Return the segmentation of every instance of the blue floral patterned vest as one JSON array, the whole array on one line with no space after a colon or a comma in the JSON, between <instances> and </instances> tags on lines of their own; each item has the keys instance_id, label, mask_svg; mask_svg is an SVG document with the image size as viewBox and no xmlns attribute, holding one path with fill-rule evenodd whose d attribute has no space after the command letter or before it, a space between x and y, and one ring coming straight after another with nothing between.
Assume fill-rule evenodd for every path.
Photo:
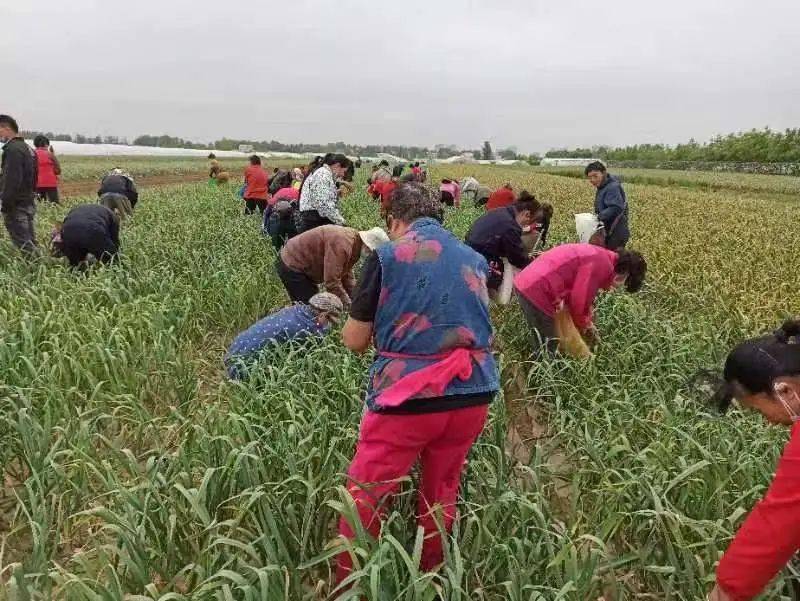
<instances>
[{"instance_id":1,"label":"blue floral patterned vest","mask_svg":"<svg viewBox=\"0 0 800 601\"><path fill-rule=\"evenodd\" d=\"M379 354L385 352L418 356L439 355L457 347L484 350L473 362L472 376L464 381L456 379L447 386L443 396L496 392L500 387L496 362L490 350L493 335L489 312L486 282L488 267L486 260L459 240L433 218L422 218L415 221L403 237L376 250L381 266L382 279L380 297L374 324L374 343L378 353L369 373L367 404L371 410L381 410L376 400L381 391L403 376L428 366L437 359L386 358ZM433 395L424 391L413 398L422 398Z\"/></svg>"}]
</instances>

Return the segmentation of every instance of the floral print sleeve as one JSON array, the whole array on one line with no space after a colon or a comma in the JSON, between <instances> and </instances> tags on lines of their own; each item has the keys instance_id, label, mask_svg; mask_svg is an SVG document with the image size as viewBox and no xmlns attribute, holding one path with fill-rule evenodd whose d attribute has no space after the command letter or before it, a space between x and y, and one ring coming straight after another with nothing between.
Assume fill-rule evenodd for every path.
<instances>
[{"instance_id":1,"label":"floral print sleeve","mask_svg":"<svg viewBox=\"0 0 800 601\"><path fill-rule=\"evenodd\" d=\"M307 211L316 210L322 218L326 218L336 225L343 225L345 221L338 208L338 195L333 174L328 166L324 165L311 175L303 190L300 205L301 211Z\"/></svg>"}]
</instances>

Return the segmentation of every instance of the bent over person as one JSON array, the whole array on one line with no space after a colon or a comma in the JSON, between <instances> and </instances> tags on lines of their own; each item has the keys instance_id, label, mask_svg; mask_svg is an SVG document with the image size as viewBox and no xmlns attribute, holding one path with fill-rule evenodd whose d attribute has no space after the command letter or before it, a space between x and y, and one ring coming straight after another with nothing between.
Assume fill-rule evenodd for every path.
<instances>
[{"instance_id":1,"label":"bent over person","mask_svg":"<svg viewBox=\"0 0 800 601\"><path fill-rule=\"evenodd\" d=\"M361 232L352 228L335 225L326 225L317 227L302 233L288 240L281 250L276 266L278 274L292 301L299 302L306 302L319 291L319 285L324 284L326 292L331 292L341 299L345 307L349 307L355 282L352 270L362 254L367 254L389 240L386 234L380 227Z\"/></svg>"},{"instance_id":2,"label":"bent over person","mask_svg":"<svg viewBox=\"0 0 800 601\"><path fill-rule=\"evenodd\" d=\"M640 253L633 251L614 252L591 244L562 244L543 253L515 277L514 286L527 322L531 329L533 346L535 351L542 347L551 352L558 351L559 337L555 323L556 313L561 309L568 311L575 326L590 341L598 342L599 335L593 322L593 304L599 292L624 285L628 292L636 292L642 288L648 266Z\"/></svg>"},{"instance_id":3,"label":"bent over person","mask_svg":"<svg viewBox=\"0 0 800 601\"><path fill-rule=\"evenodd\" d=\"M347 485L364 528L375 537L380 531L381 509L418 459L422 468L417 515L425 534L421 558L422 570L431 570L443 561L443 543L438 526L449 532L455 519L460 477L469 451L484 427L489 405L499 388L498 369L490 348L492 337L486 282L488 267L484 258L459 240L441 225L442 208L437 194L418 183L405 183L394 192L389 216L391 244L380 246L366 262L342 336L345 345L356 353L364 353L374 339L376 355L368 376L366 404L355 455L348 471ZM337 580L341 582L352 570L352 557L345 551L338 558ZM356 526L342 516L339 527L341 536L353 539Z\"/></svg>"},{"instance_id":4,"label":"bent over person","mask_svg":"<svg viewBox=\"0 0 800 601\"><path fill-rule=\"evenodd\" d=\"M106 194L117 194L127 198L132 209L136 206L139 197L137 189L132 177L120 168L113 168L101 181L100 187L97 194L101 198Z\"/></svg>"},{"instance_id":5,"label":"bent over person","mask_svg":"<svg viewBox=\"0 0 800 601\"><path fill-rule=\"evenodd\" d=\"M57 226L53 244L55 250L66 256L72 266L76 267L86 262L90 254L100 262L107 263L115 259L119 251L119 216L101 204L88 204L75 207L68 213L61 225Z\"/></svg>"}]
</instances>

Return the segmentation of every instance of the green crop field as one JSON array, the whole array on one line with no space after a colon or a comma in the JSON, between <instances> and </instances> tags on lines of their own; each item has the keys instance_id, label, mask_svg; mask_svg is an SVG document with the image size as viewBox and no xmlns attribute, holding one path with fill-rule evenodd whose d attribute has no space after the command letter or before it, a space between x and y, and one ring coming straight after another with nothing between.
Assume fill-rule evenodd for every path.
<instances>
[{"instance_id":1,"label":"green crop field","mask_svg":"<svg viewBox=\"0 0 800 601\"><path fill-rule=\"evenodd\" d=\"M0 464L5 468L0 504L0 598L94 600L321 600L332 594L332 557L337 553L335 524L340 513L353 514L343 486L363 407L362 389L369 360L344 351L337 333L320 343L274 351L251 381L233 384L224 379L220 358L236 332L288 301L273 268L275 253L260 233L258 217L244 217L233 184L223 189L198 184L145 190L134 216L122 229L124 265L78 276L54 261L27 262L0 244ZM490 600L701 599L712 584L715 564L743 516L766 489L786 432L765 426L759 417L738 412L716 418L686 382L698 369L718 364L734 339L775 326L783 316L799 311L795 282L800 267L799 204L754 190L714 190L633 183L626 186L632 213L632 247L643 251L651 267L648 285L640 295L609 294L600 299L596 319L604 341L587 363L560 358L534 363L527 359L525 323L516 305L494 309L505 394L494 403L490 422L471 455L446 565L436 574L416 570L421 541L413 523L413 480L404 484L379 541L355 541L358 563L349 599ZM594 190L584 181L518 168L455 166L433 169L432 178L472 174L493 186L509 181L554 204L553 242L573 240L573 213L591 209ZM378 207L360 188L342 207L350 225L365 227L378 224ZM37 227L41 238L78 198L39 210ZM447 225L462 236L480 211L466 206L447 213ZM786 178L758 176L762 180L782 189ZM780 580L765 598L780 599Z\"/></svg>"}]
</instances>

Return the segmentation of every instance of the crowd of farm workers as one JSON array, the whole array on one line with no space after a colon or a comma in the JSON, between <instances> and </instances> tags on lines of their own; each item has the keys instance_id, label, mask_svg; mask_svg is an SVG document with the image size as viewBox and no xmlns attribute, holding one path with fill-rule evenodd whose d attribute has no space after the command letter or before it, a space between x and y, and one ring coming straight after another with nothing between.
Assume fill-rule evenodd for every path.
<instances>
[{"instance_id":1,"label":"crowd of farm workers","mask_svg":"<svg viewBox=\"0 0 800 601\"><path fill-rule=\"evenodd\" d=\"M515 296L529 327L533 357L540 361L557 352L584 358L600 340L591 311L599 292L621 288L634 293L642 288L648 266L640 253L628 249L630 207L622 183L599 162L590 163L584 171L595 192L593 214L583 215L578 242L549 246L547 234L555 208L526 190L516 192L509 183L493 191L472 177L429 184L424 164L362 164L340 154L329 154L301 167L267 173L259 156L251 156L240 192L244 214L260 213L262 229L278 253L275 270L292 304L261 319L236 337L223 360L230 378L245 379L270 346L325 335L346 315L340 337L346 347L357 354L373 349L374 359L367 376L366 406L347 483L365 530L377 536L386 502L416 462L421 463L417 518L425 533L420 567L431 571L444 561L439 525L449 532L455 517L460 478L470 449L483 429L489 406L501 387L494 353L490 303L506 304ZM718 565L716 584L708 598L743 600L757 596L800 546L800 433L795 426L768 492L747 517ZM723 410L733 401L761 412L771 423L789 426L800 420L800 321L788 321L774 334L741 343L729 353L716 399ZM59 163L47 138L38 135L30 149L12 117L0 114L0 141L4 142L0 180L0 206L11 242L30 258L40 254L34 231L36 201L58 203ZM115 262L120 250L120 221L134 213L139 199L133 177L116 168L101 179L97 202L75 206L51 232L50 250L83 271L90 262ZM354 188L353 177L358 168L370 169L367 189L384 226L362 231L349 227L339 208ZM462 241L444 226L445 206L456 210L467 201L485 209ZM212 154L209 158L210 183L221 186L231 178ZM338 556L337 579L342 582L352 570L352 556L344 551ZM340 535L353 538L355 525L341 518ZM364 258L358 280L353 268Z\"/></svg>"}]
</instances>

